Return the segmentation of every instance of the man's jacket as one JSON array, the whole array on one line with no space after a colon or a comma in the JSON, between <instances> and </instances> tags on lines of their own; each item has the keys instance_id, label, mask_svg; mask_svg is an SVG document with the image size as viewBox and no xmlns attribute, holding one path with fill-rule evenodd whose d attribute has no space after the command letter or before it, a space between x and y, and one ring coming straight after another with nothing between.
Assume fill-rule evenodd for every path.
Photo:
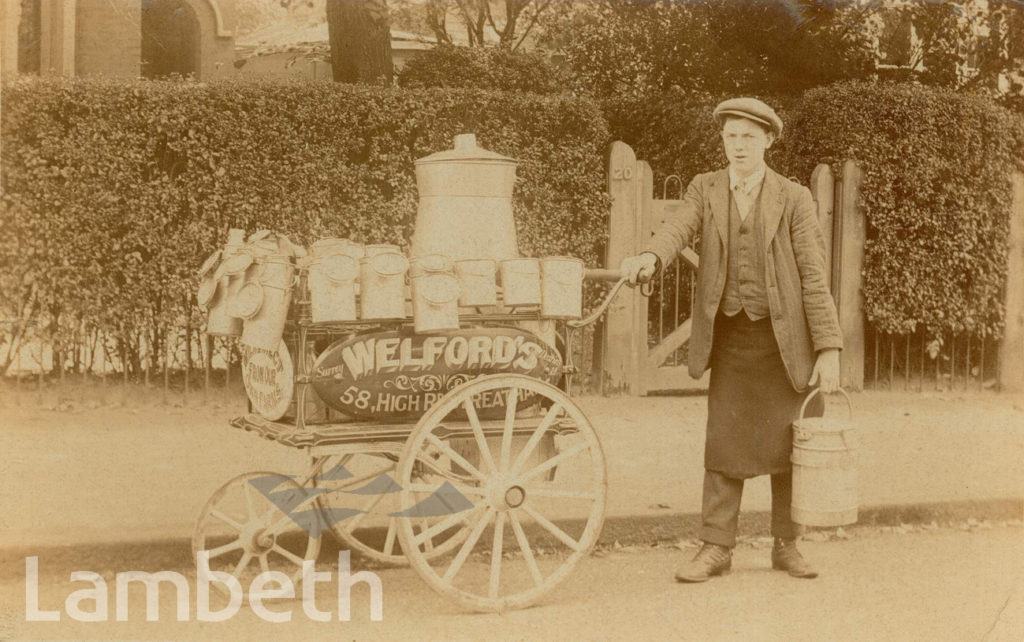
<instances>
[{"instance_id":1,"label":"man's jacket","mask_svg":"<svg viewBox=\"0 0 1024 642\"><path fill-rule=\"evenodd\" d=\"M765 275L772 327L791 383L797 391L806 390L818 350L842 347L842 337L825 267L824 241L817 220L815 204L808 189L768 168L759 197L764 230ZM714 322L725 288L728 262L729 216L729 175L727 169L697 175L689 185L681 203L669 211L664 225L653 237L645 250L655 253L665 267L701 232L700 256L689 349L689 375L700 378L708 367L712 345Z\"/></svg>"}]
</instances>

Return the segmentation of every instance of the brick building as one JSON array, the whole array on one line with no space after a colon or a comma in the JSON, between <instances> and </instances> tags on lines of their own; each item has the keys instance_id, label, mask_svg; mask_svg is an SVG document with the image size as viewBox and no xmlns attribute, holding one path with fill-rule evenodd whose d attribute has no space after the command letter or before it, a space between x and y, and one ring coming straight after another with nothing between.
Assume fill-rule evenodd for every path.
<instances>
[{"instance_id":1,"label":"brick building","mask_svg":"<svg viewBox=\"0 0 1024 642\"><path fill-rule=\"evenodd\" d=\"M232 74L234 57L234 0L0 0L0 70L5 78L20 73L35 73L68 76L103 75L113 77L159 77L174 73L208 79Z\"/></svg>"}]
</instances>

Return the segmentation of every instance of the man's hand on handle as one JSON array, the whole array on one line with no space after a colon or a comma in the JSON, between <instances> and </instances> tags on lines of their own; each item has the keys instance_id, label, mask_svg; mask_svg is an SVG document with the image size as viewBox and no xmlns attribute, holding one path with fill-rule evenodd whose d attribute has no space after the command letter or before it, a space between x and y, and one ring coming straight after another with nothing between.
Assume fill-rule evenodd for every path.
<instances>
[{"instance_id":1,"label":"man's hand on handle","mask_svg":"<svg viewBox=\"0 0 1024 642\"><path fill-rule=\"evenodd\" d=\"M811 386L818 384L820 390L823 394L827 394L837 391L839 387L840 362L838 349L826 349L819 352L809 382Z\"/></svg>"},{"instance_id":2,"label":"man's hand on handle","mask_svg":"<svg viewBox=\"0 0 1024 642\"><path fill-rule=\"evenodd\" d=\"M657 268L658 257L652 252L645 252L638 255L627 257L620 263L620 270L623 277L627 278L630 285L635 285L638 283L647 283L653 278Z\"/></svg>"}]
</instances>

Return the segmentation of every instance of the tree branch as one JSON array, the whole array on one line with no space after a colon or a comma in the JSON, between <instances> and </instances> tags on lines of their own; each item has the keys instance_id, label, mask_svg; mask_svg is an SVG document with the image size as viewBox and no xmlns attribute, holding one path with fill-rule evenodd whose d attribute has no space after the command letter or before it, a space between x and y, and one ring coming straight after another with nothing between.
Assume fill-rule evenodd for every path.
<instances>
[{"instance_id":1,"label":"tree branch","mask_svg":"<svg viewBox=\"0 0 1024 642\"><path fill-rule=\"evenodd\" d=\"M537 23L540 15L550 7L552 0L546 0L541 6L536 7L531 19L526 28L518 40L512 48L513 51L517 50L525 40L527 36Z\"/></svg>"},{"instance_id":2,"label":"tree branch","mask_svg":"<svg viewBox=\"0 0 1024 642\"><path fill-rule=\"evenodd\" d=\"M501 31L497 26L492 14L490 7L490 3L484 0L483 4L486 9L486 15L487 21L491 28L498 34L500 38L503 42L508 24L507 15L506 18L506 29ZM508 10L508 5L511 0L506 0L506 14Z\"/></svg>"},{"instance_id":3,"label":"tree branch","mask_svg":"<svg viewBox=\"0 0 1024 642\"><path fill-rule=\"evenodd\" d=\"M434 34L438 43L453 44L451 36L447 31L446 21L448 6L447 0L431 0L425 4L427 25Z\"/></svg>"}]
</instances>

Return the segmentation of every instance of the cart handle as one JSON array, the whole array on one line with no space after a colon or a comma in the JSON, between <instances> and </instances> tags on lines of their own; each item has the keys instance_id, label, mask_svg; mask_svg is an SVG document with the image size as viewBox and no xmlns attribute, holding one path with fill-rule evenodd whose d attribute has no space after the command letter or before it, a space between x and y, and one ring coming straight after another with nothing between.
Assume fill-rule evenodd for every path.
<instances>
[{"instance_id":1,"label":"cart handle","mask_svg":"<svg viewBox=\"0 0 1024 642\"><path fill-rule=\"evenodd\" d=\"M616 281L606 296L597 308L588 316L580 320L571 320L566 322L567 326L573 329L578 329L589 325L597 321L606 311L609 306L623 286L628 284L628 279L620 275L619 270L599 269L587 269L584 276L589 279L596 280Z\"/></svg>"},{"instance_id":2,"label":"cart handle","mask_svg":"<svg viewBox=\"0 0 1024 642\"><path fill-rule=\"evenodd\" d=\"M624 277L620 270L616 269L592 268L587 268L584 272L584 278L588 280L608 281L613 282L618 281Z\"/></svg>"},{"instance_id":3,"label":"cart handle","mask_svg":"<svg viewBox=\"0 0 1024 642\"><path fill-rule=\"evenodd\" d=\"M615 282L629 278L619 269L595 268L589 268L584 270L584 278L590 280ZM653 280L648 280L636 284L626 283L631 287L636 287L639 285L641 295L647 297L653 295Z\"/></svg>"}]
</instances>

